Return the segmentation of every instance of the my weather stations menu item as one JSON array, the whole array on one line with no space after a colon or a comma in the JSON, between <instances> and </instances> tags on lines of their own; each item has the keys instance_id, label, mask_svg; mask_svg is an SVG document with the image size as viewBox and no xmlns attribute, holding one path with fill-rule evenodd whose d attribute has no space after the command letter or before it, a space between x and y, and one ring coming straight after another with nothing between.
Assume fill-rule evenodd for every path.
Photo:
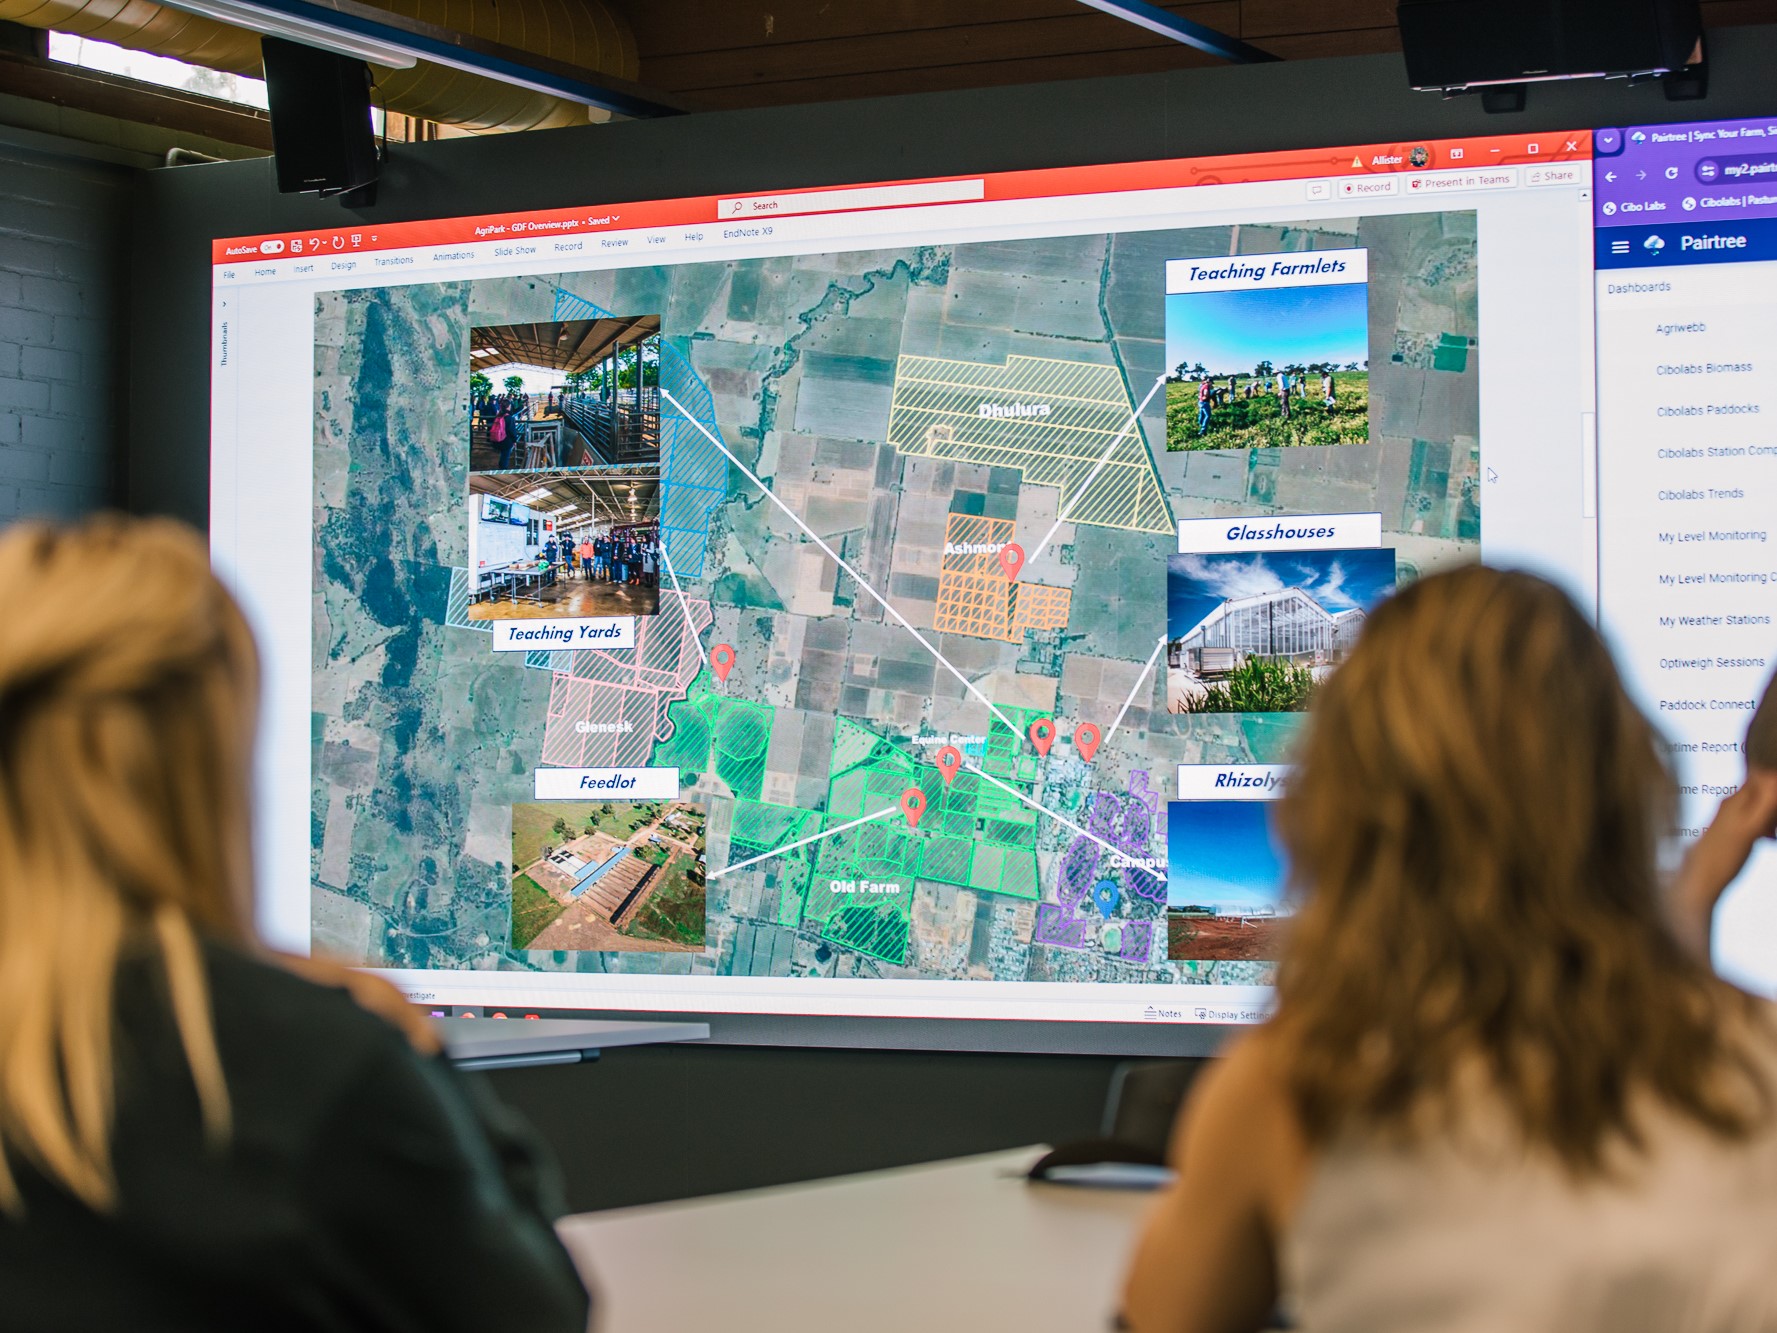
<instances>
[{"instance_id":1,"label":"my weather stations menu item","mask_svg":"<svg viewBox=\"0 0 1777 1333\"><path fill-rule=\"evenodd\" d=\"M1777 513L1777 323L1777 226L1758 191L1707 190L1723 173L1723 143L1742 147L1732 164L1743 174L1766 158L1777 169L1777 136L1751 154L1732 127L1696 127L1717 132L1693 140L1685 157L1664 130L1630 130L1618 175L1627 183L1659 158L1652 181L1619 199L1601 188L1600 217L1671 215L1672 224L1604 228L1598 234L1600 609L1632 690L1670 742L1681 789L1680 830L1693 837L1742 778L1744 732L1777 656L1777 552L1770 541ZM1738 979L1777 989L1777 878L1768 860L1755 865L1723 909L1736 926L1718 931Z\"/></svg>"}]
</instances>

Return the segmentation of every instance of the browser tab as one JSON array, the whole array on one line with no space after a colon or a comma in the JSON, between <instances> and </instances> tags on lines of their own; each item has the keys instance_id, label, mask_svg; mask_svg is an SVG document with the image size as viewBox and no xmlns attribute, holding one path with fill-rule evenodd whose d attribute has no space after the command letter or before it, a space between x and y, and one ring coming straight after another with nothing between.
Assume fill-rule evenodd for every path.
<instances>
[{"instance_id":1,"label":"browser tab","mask_svg":"<svg viewBox=\"0 0 1777 1333\"><path fill-rule=\"evenodd\" d=\"M1601 227L1641 221L1649 214L1673 214L1733 220L1777 217L1777 122L1711 122L1688 126L1647 126L1624 132L1619 156L1600 173L1596 216Z\"/></svg>"}]
</instances>

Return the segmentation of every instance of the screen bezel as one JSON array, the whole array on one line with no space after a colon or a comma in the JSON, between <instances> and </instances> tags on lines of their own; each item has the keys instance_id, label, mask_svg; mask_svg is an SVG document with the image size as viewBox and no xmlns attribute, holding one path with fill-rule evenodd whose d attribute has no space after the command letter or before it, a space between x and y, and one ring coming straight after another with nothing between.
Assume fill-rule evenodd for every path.
<instances>
[{"instance_id":1,"label":"screen bezel","mask_svg":"<svg viewBox=\"0 0 1777 1333\"><path fill-rule=\"evenodd\" d=\"M1777 30L1747 29L1712 32L1710 97L1673 107L1657 88L1583 82L1536 90L1523 116L1489 117L1475 99L1440 100L1408 90L1400 61L1392 56L1209 70L721 114L393 148L379 205L344 215L337 204L275 195L269 159L147 173L136 198L137 270L132 284L130 509L173 513L202 524L207 516L208 439L189 429L190 371L210 345L210 245L213 239L309 227L541 209L587 200L612 203L716 192L760 192L887 180L1385 141L1748 116L1772 110L1761 75L1777 57ZM1234 1029L1208 1024L1143 1024L720 1014L708 1015L717 1041L774 1045L1179 1055L1211 1054ZM706 1015L625 1011L621 1017L702 1018Z\"/></svg>"}]
</instances>

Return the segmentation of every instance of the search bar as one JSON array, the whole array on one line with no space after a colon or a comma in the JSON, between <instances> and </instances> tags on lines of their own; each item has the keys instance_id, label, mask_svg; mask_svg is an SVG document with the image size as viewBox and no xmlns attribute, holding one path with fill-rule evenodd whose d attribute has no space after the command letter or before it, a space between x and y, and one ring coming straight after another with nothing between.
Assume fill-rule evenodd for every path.
<instances>
[{"instance_id":1,"label":"search bar","mask_svg":"<svg viewBox=\"0 0 1777 1333\"><path fill-rule=\"evenodd\" d=\"M984 179L824 190L782 194L718 199L718 219L722 221L914 205L981 201L985 196Z\"/></svg>"}]
</instances>

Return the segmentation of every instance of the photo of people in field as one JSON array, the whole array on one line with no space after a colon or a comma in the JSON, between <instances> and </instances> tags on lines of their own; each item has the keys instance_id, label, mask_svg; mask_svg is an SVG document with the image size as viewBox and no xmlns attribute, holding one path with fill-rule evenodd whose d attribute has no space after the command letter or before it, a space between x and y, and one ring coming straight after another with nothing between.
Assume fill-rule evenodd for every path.
<instances>
[{"instance_id":1,"label":"photo of people in field","mask_svg":"<svg viewBox=\"0 0 1777 1333\"><path fill-rule=\"evenodd\" d=\"M1362 443L1369 440L1369 350L1368 283L1353 282L1327 285L1261 285L1170 293L1166 298L1166 438L1169 451Z\"/></svg>"}]
</instances>

